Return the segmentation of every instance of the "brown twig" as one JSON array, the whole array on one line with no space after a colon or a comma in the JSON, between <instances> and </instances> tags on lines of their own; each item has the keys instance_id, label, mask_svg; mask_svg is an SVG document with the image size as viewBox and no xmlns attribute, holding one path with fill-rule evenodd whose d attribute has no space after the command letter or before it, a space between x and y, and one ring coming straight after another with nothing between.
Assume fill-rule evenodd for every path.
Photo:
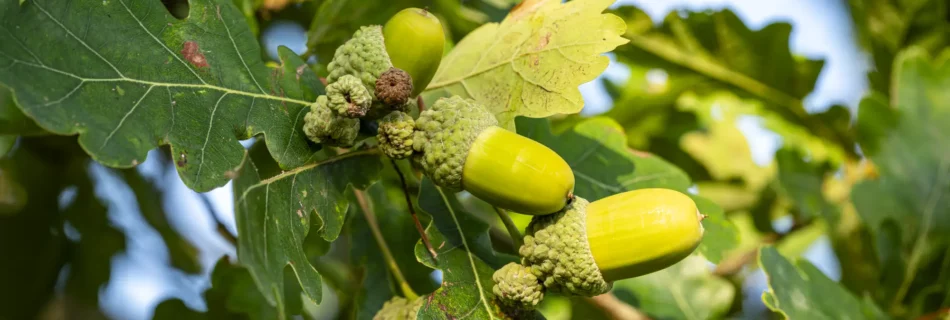
<instances>
[{"instance_id":1,"label":"brown twig","mask_svg":"<svg viewBox=\"0 0 950 320\"><path fill-rule=\"evenodd\" d=\"M620 300L614 295L611 293L607 293L593 297L584 298L584 300L599 308L609 316L612 320L650 320L649 316L630 305Z\"/></svg>"},{"instance_id":2,"label":"brown twig","mask_svg":"<svg viewBox=\"0 0 950 320\"><path fill-rule=\"evenodd\" d=\"M719 276L727 276L734 275L741 271L744 266L757 258L759 250L759 245L743 252L737 253L722 261L718 264L712 274ZM809 221L804 223L795 223L787 232L779 234L774 232L764 235L761 241L764 244L773 244L780 241L789 235L813 223Z\"/></svg>"},{"instance_id":3,"label":"brown twig","mask_svg":"<svg viewBox=\"0 0 950 320\"><path fill-rule=\"evenodd\" d=\"M423 243L434 259L436 259L438 255L431 245L423 227L419 220L414 208L409 190L408 185L402 172L399 168L398 165L394 159L390 159L393 166L399 177L407 205L412 218Z\"/></svg>"}]
</instances>

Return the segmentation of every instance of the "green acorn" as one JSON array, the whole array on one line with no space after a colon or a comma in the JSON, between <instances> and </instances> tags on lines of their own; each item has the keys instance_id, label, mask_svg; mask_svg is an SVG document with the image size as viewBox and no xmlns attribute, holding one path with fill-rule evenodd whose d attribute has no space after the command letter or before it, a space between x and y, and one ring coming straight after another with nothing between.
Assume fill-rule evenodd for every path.
<instances>
[{"instance_id":1,"label":"green acorn","mask_svg":"<svg viewBox=\"0 0 950 320\"><path fill-rule=\"evenodd\" d=\"M422 112L416 122L413 148L416 152L413 159L436 185L455 191L464 190L493 205L520 213L536 215L548 214L561 210L572 196L574 179L570 166L552 150L532 140L498 127L497 121L491 113L473 101L454 96L440 99L430 108Z\"/></svg>"},{"instance_id":2,"label":"green acorn","mask_svg":"<svg viewBox=\"0 0 950 320\"><path fill-rule=\"evenodd\" d=\"M704 232L701 222L703 217L690 197L677 191L665 189L640 189L611 196L591 203L579 197L563 210L554 214L534 217L527 228L523 246L519 250L522 260L521 264L511 264L495 272L496 285L493 289L500 302L507 305L521 305L529 309L533 305L525 301L523 292L541 293L549 290L571 296L594 296L608 292L614 281L640 276L666 268L690 255L700 243ZM525 284L524 277L514 280L510 275L512 269L529 270L544 289L539 290L533 283Z\"/></svg>"},{"instance_id":3,"label":"green acorn","mask_svg":"<svg viewBox=\"0 0 950 320\"><path fill-rule=\"evenodd\" d=\"M385 25L383 30L387 51L394 66L407 72L412 78L413 88L411 96L416 96L424 90L435 74L440 64L445 44L445 37L443 28L439 20L436 16L424 9L414 8L407 8L394 15Z\"/></svg>"},{"instance_id":4,"label":"green acorn","mask_svg":"<svg viewBox=\"0 0 950 320\"><path fill-rule=\"evenodd\" d=\"M312 141L330 146L343 147L351 147L354 143L359 131L359 119L353 118L348 118L337 114L329 108L327 96L322 95L310 106L311 110L305 115L305 121L303 129L308 138Z\"/></svg>"}]
</instances>

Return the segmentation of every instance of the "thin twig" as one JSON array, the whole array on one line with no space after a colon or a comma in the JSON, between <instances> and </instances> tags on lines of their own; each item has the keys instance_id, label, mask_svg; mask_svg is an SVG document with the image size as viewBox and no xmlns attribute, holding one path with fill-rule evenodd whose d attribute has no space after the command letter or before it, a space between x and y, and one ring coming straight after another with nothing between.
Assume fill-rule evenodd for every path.
<instances>
[{"instance_id":1,"label":"thin twig","mask_svg":"<svg viewBox=\"0 0 950 320\"><path fill-rule=\"evenodd\" d=\"M638 310L632 306L620 300L610 292L593 297L584 298L584 300L604 311L612 320L650 320L649 316Z\"/></svg>"},{"instance_id":2,"label":"thin twig","mask_svg":"<svg viewBox=\"0 0 950 320\"><path fill-rule=\"evenodd\" d=\"M401 185L410 214L423 243L434 259L436 259L438 255L431 245L423 227L419 220L414 208L409 190L408 185L402 172L399 168L398 165L394 159L390 159L392 164L400 179Z\"/></svg>"},{"instance_id":3,"label":"thin twig","mask_svg":"<svg viewBox=\"0 0 950 320\"><path fill-rule=\"evenodd\" d=\"M387 244L384 239L379 227L373 210L366 196L364 191L354 189L355 196L376 241L381 250L386 261L391 271L399 284L404 296L411 301L419 297L411 288L399 268Z\"/></svg>"},{"instance_id":4,"label":"thin twig","mask_svg":"<svg viewBox=\"0 0 950 320\"><path fill-rule=\"evenodd\" d=\"M236 235L231 232L226 226L220 218L217 211L214 207L207 194L203 193L199 193L199 198L202 202L206 209L209 214L215 222L217 231L218 234L227 241L236 247L237 245L237 239Z\"/></svg>"},{"instance_id":5,"label":"thin twig","mask_svg":"<svg viewBox=\"0 0 950 320\"><path fill-rule=\"evenodd\" d=\"M493 207L495 211L505 226L511 238L516 250L520 250L523 244L522 236L516 225L514 223L508 213L508 212L503 209L497 207Z\"/></svg>"},{"instance_id":6,"label":"thin twig","mask_svg":"<svg viewBox=\"0 0 950 320\"><path fill-rule=\"evenodd\" d=\"M744 266L758 257L759 245L743 252L737 253L732 255L727 259L720 262L713 271L712 274L719 276L727 276L734 275L741 271ZM766 244L771 244L779 242L791 234L810 225L813 221L809 221L804 223L795 223L786 233L770 233L763 236L761 243Z\"/></svg>"}]
</instances>

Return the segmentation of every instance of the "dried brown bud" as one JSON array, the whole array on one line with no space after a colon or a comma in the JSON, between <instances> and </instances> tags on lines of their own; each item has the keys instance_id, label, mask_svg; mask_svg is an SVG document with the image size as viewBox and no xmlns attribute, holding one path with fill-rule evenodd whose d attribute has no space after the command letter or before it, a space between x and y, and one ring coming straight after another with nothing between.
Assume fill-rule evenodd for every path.
<instances>
[{"instance_id":1,"label":"dried brown bud","mask_svg":"<svg viewBox=\"0 0 950 320\"><path fill-rule=\"evenodd\" d=\"M406 71L392 67L383 73L377 78L375 92L377 99L381 102L389 106L402 106L408 101L413 89L411 76Z\"/></svg>"}]
</instances>

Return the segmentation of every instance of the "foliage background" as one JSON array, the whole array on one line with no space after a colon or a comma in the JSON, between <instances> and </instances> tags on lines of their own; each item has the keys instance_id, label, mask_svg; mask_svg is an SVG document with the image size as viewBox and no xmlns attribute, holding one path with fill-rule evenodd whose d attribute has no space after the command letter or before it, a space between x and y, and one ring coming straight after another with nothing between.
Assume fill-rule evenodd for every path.
<instances>
[{"instance_id":1,"label":"foliage background","mask_svg":"<svg viewBox=\"0 0 950 320\"><path fill-rule=\"evenodd\" d=\"M868 119L888 119L887 104L895 96L891 65L900 50L915 44L936 57L947 44L949 6L940 1L808 1L780 4L757 1L622 1L613 7L627 23L627 37L634 41L610 54L613 62L603 77L582 86L586 105L582 115L604 114L623 127L629 147L654 153L683 169L694 182L689 189L721 206L738 237L719 244L722 249L714 268L699 256L652 275L618 283L615 295L654 318L690 319L732 317L751 318L790 316L796 319L839 318L848 313L874 319L881 311L899 319L946 314L950 255L940 228L946 228L948 187L939 170L921 172L897 166L901 163L923 163L945 169L946 151L925 152L940 144L912 131L898 130L906 137L917 137L919 145L888 144L888 124L859 127L862 110L877 110ZM62 270L42 268L48 260L22 260L0 264L0 272L43 283L17 283L2 288L50 288L29 293L2 291L8 310L44 310L42 317L57 318L56 312L127 319L180 316L183 308L267 318L273 317L245 271L219 259L224 254L235 256L232 184L199 195L182 184L167 149L154 150L137 169L116 170L80 160L60 162L45 160L83 158L71 139L43 137L26 119L3 118L20 136L17 161L32 164L33 171L16 171L12 175L56 182L62 193L29 195L30 199L58 199L28 210L45 214L4 222L5 245L27 243L33 246L3 247L3 255L55 260L64 251L79 257ZM361 10L351 1L318 1L289 4L278 1L235 0L266 49L265 59L277 59L276 44L315 54L310 61L319 75L325 57L359 25L382 22L401 7L426 5L443 14L452 38L457 41L481 23L501 20L514 1L486 0L458 4L454 1L385 1L380 10ZM374 244L356 242L344 260L315 259L324 277L324 303L314 306L305 299L289 302L312 318L338 317L383 301L390 291L374 297L339 296L328 283L348 285L347 263L383 266ZM377 201L376 214L382 224L394 227L386 235L405 270L422 270L412 253L415 231L405 217L400 192L375 185L366 192ZM550 319L591 319L605 315L587 302L554 297L546 300L541 312ZM572 116L552 118L553 134L602 135L591 122ZM419 293L435 290L442 273L405 271L409 281ZM66 246L44 246L43 225L65 219ZM525 123L518 131L543 142L544 125ZM909 150L920 157L887 159L875 150ZM355 218L343 232L365 233L365 222ZM921 193L937 199L932 209L916 207ZM325 243L307 241L313 253L334 252ZM480 204L462 197L459 206L476 213ZM891 166L877 169L861 159L863 154ZM931 108L946 113L948 100L935 98ZM918 236L932 239L926 254L920 254ZM894 192L907 189L916 178L919 194ZM914 125L939 129L947 126L922 121ZM791 263L804 256L819 268L803 263ZM759 259L752 259L761 245L775 245L762 250ZM801 299L820 304L798 308ZM384 181L396 179L391 172L382 172ZM263 172L267 161L254 161ZM0 145L16 141L4 136ZM731 6L736 14L720 10ZM775 22L791 20L791 26Z\"/></svg>"}]
</instances>

